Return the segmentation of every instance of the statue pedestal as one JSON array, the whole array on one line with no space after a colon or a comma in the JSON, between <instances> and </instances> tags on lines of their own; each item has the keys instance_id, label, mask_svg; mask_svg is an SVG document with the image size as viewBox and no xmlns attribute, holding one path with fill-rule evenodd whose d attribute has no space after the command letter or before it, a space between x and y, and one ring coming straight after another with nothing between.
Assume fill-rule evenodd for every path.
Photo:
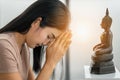
<instances>
[{"instance_id":1,"label":"statue pedestal","mask_svg":"<svg viewBox=\"0 0 120 80\"><path fill-rule=\"evenodd\" d=\"M115 68L116 73L115 71L115 73L105 74L91 74L90 71L90 66L86 65L84 66L85 76L85 80L120 80L120 73L116 67Z\"/></svg>"}]
</instances>

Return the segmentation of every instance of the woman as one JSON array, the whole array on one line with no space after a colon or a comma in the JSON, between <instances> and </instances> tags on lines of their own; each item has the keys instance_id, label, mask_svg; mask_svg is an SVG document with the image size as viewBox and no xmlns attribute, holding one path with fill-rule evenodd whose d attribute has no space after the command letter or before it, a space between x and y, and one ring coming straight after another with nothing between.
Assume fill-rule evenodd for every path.
<instances>
[{"instance_id":1,"label":"woman","mask_svg":"<svg viewBox=\"0 0 120 80\"><path fill-rule=\"evenodd\" d=\"M0 75L0 80L49 80L55 66L65 53L67 50L71 42L71 33L68 29L68 27L70 16L69 12L67 8L63 3L58 0L40 0L35 2L30 6L24 12L9 23L0 30ZM46 53L46 59L45 63L43 67L39 73L36 79L34 79L34 77L32 69L30 68L29 57L29 52L28 47L33 48L40 46L44 46L45 45L47 46Z\"/></svg>"}]
</instances>

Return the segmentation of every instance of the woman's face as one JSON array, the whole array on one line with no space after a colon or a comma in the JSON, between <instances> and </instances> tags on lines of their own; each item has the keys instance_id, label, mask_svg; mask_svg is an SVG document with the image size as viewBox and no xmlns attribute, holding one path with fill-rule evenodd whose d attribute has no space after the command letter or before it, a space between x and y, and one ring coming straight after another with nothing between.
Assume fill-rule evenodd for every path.
<instances>
[{"instance_id":1,"label":"woman's face","mask_svg":"<svg viewBox=\"0 0 120 80\"><path fill-rule=\"evenodd\" d=\"M31 48L34 48L41 45L46 45L47 47L48 43L50 43L52 41L62 33L62 31L58 30L58 29L47 26L43 28L42 29L39 25L35 24L37 25L32 25L30 29L26 35L26 41L27 45Z\"/></svg>"}]
</instances>

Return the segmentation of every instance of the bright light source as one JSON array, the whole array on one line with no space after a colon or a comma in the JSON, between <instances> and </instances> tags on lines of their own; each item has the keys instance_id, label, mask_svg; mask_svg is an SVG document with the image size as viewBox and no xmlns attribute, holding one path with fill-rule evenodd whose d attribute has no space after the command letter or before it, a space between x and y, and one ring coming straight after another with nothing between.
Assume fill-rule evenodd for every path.
<instances>
[{"instance_id":1,"label":"bright light source","mask_svg":"<svg viewBox=\"0 0 120 80\"><path fill-rule=\"evenodd\" d=\"M79 38L80 42L85 42L89 40L90 40L90 35L91 37L92 32L90 28L90 26L86 25L76 25L77 27L77 29L75 29L74 36L75 34L78 40Z\"/></svg>"}]
</instances>

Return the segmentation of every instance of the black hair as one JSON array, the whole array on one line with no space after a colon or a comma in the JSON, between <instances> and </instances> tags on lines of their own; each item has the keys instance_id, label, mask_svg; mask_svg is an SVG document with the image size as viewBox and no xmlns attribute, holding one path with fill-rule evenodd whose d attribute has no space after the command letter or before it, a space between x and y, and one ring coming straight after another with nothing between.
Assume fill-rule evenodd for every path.
<instances>
[{"instance_id":1,"label":"black hair","mask_svg":"<svg viewBox=\"0 0 120 80\"><path fill-rule=\"evenodd\" d=\"M44 52L44 46L39 46L33 49L33 69L36 73L40 72L38 71L41 70L42 66L42 61L43 57L42 59Z\"/></svg>"},{"instance_id":2,"label":"black hair","mask_svg":"<svg viewBox=\"0 0 120 80\"><path fill-rule=\"evenodd\" d=\"M0 33L9 32L18 32L22 34L26 34L29 30L33 21L37 19L38 17L42 17L42 20L40 26L41 27L47 26L56 28L61 30L65 30L67 27L69 23L70 15L68 8L60 1L58 0L40 0L36 1L28 7L25 11L10 22L2 28L0 29ZM41 65L40 60L41 62L41 56L43 52L42 49L43 51L43 46L40 46L33 49L33 56L34 54L33 59L33 68L35 72L37 72L41 69Z\"/></svg>"}]
</instances>

